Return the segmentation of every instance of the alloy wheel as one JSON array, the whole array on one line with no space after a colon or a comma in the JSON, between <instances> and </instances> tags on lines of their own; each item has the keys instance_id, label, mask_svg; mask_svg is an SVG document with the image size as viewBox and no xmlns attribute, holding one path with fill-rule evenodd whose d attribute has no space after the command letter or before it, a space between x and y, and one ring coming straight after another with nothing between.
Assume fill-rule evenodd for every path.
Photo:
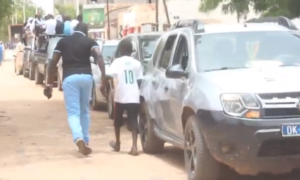
<instances>
[{"instance_id":1,"label":"alloy wheel","mask_svg":"<svg viewBox=\"0 0 300 180\"><path fill-rule=\"evenodd\" d=\"M147 124L147 117L145 113L141 113L139 117L138 118L139 127L140 129L139 128L140 137L142 141L141 141L143 146L145 146L147 142L147 133L148 129Z\"/></svg>"},{"instance_id":2,"label":"alloy wheel","mask_svg":"<svg viewBox=\"0 0 300 180\"><path fill-rule=\"evenodd\" d=\"M195 140L195 136L194 132L192 128L190 128L188 132L187 130L185 133L185 157L187 165L188 170L191 175L193 175L195 172L196 167L197 163L197 152Z\"/></svg>"}]
</instances>

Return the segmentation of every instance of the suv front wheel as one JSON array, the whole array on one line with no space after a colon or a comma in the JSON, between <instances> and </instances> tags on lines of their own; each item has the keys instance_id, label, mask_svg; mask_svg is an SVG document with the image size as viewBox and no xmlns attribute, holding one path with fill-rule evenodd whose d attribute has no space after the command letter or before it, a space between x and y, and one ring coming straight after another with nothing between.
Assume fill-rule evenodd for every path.
<instances>
[{"instance_id":1,"label":"suv front wheel","mask_svg":"<svg viewBox=\"0 0 300 180\"><path fill-rule=\"evenodd\" d=\"M143 101L141 101L141 109L138 121L139 130L142 147L144 152L149 154L153 154L162 153L164 149L164 141L157 137L154 131L154 120L150 117L146 103Z\"/></svg>"},{"instance_id":2,"label":"suv front wheel","mask_svg":"<svg viewBox=\"0 0 300 180\"><path fill-rule=\"evenodd\" d=\"M184 132L184 154L185 164L187 171L189 180L217 180L219 176L220 163L215 160L210 153L205 143L204 138L199 125L197 118L193 115L194 116L190 116L186 124Z\"/></svg>"}]
</instances>

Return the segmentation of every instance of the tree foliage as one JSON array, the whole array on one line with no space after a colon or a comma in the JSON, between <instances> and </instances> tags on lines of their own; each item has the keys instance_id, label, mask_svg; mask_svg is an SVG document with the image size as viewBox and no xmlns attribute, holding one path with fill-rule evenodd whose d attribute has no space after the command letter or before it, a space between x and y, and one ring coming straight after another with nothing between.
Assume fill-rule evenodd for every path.
<instances>
[{"instance_id":1,"label":"tree foliage","mask_svg":"<svg viewBox=\"0 0 300 180\"><path fill-rule=\"evenodd\" d=\"M10 16L12 12L13 2L12 0L0 0L0 22L4 19ZM0 25L1 27L1 22Z\"/></svg>"},{"instance_id":2,"label":"tree foliage","mask_svg":"<svg viewBox=\"0 0 300 180\"><path fill-rule=\"evenodd\" d=\"M207 13L215 9L221 4L222 4L222 9L223 13L227 14L229 13L231 14L236 13L237 15L237 21L239 22L241 18L246 18L248 13L249 13L249 9L250 1L248 0L202 0L200 4L199 10Z\"/></svg>"},{"instance_id":3,"label":"tree foliage","mask_svg":"<svg viewBox=\"0 0 300 180\"><path fill-rule=\"evenodd\" d=\"M249 13L250 7L254 9L257 13L261 13L263 17L264 16L285 16L291 18L299 17L300 15L300 0L202 0L200 4L199 10L203 12L207 12L207 13L213 10L215 10L220 4L222 7L222 11L226 14L230 13L231 14L236 13L237 15L237 21L238 21L242 18L246 18L248 13Z\"/></svg>"},{"instance_id":4,"label":"tree foliage","mask_svg":"<svg viewBox=\"0 0 300 180\"><path fill-rule=\"evenodd\" d=\"M76 16L76 10L74 5L72 4L55 4L55 8L58 12L59 14L63 15L67 15L71 17L71 18L75 18Z\"/></svg>"}]
</instances>

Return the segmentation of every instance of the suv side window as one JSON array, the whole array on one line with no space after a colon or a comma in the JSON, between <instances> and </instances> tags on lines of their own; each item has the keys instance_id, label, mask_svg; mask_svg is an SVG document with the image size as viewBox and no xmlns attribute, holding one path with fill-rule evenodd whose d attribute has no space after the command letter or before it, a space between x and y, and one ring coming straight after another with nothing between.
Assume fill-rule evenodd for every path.
<instances>
[{"instance_id":1,"label":"suv side window","mask_svg":"<svg viewBox=\"0 0 300 180\"><path fill-rule=\"evenodd\" d=\"M129 39L131 40L131 42L133 49L131 56L132 57L138 60L139 60L137 47L137 43L135 39L133 38Z\"/></svg>"},{"instance_id":2,"label":"suv side window","mask_svg":"<svg viewBox=\"0 0 300 180\"><path fill-rule=\"evenodd\" d=\"M182 34L179 38L173 60L172 65L180 64L182 67L184 71L187 67L189 57L188 44L187 38L183 35Z\"/></svg>"},{"instance_id":3,"label":"suv side window","mask_svg":"<svg viewBox=\"0 0 300 180\"><path fill-rule=\"evenodd\" d=\"M175 41L177 37L177 33L176 35L173 35L169 36L164 47L164 49L160 58L159 67L165 69L169 66L169 63L171 59L172 53L172 51L174 47Z\"/></svg>"},{"instance_id":4,"label":"suv side window","mask_svg":"<svg viewBox=\"0 0 300 180\"><path fill-rule=\"evenodd\" d=\"M152 57L153 62L153 66L155 66L159 58L159 55L165 44L165 40L166 42L165 38L160 38L157 43L156 46L155 50Z\"/></svg>"}]
</instances>

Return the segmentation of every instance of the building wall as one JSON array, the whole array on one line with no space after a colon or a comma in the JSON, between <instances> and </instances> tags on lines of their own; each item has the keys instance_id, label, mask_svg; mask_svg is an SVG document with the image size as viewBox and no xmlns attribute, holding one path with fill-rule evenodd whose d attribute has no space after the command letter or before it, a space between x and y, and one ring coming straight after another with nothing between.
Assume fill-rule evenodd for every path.
<instances>
[{"instance_id":1,"label":"building wall","mask_svg":"<svg viewBox=\"0 0 300 180\"><path fill-rule=\"evenodd\" d=\"M137 4L142 3L146 3L150 0L108 0L110 4L111 3L139 3ZM97 0L97 3L107 3L107 0ZM89 4L91 3L91 0L86 0L86 3Z\"/></svg>"}]
</instances>

